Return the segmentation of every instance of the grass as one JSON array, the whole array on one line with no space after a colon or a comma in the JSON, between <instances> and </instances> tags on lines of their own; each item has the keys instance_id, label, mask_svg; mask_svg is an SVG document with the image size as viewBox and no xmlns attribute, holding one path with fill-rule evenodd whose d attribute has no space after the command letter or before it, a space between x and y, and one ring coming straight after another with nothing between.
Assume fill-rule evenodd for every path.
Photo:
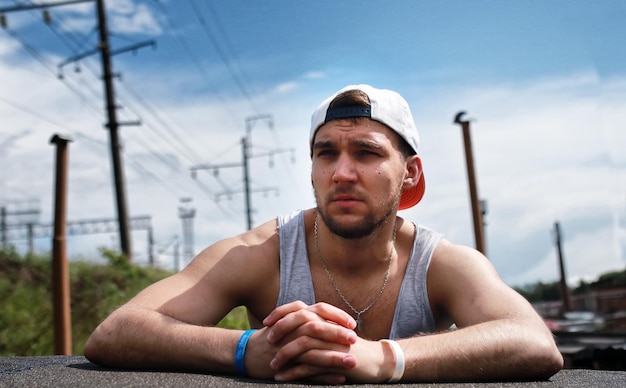
<instances>
[{"instance_id":1,"label":"grass","mask_svg":"<svg viewBox=\"0 0 626 388\"><path fill-rule=\"evenodd\" d=\"M42 256L19 256L14 250L0 250L0 323L0 356L33 356L54 354L54 333L51 281L51 258ZM83 261L69 262L72 328L72 354L81 354L86 340L97 325L116 308L127 301L147 286L172 274L164 269L140 267L129 262L121 255L115 252L103 249L101 254L109 260L109 265L100 265ZM242 329L248 328L246 309L240 306L229 313L217 326Z\"/></svg>"}]
</instances>

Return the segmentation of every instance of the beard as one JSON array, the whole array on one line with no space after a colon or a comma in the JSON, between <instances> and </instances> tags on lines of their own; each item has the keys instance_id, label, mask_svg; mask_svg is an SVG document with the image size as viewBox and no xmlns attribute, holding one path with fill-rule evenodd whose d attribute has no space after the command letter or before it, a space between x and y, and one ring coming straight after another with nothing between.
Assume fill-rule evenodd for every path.
<instances>
[{"instance_id":1,"label":"beard","mask_svg":"<svg viewBox=\"0 0 626 388\"><path fill-rule=\"evenodd\" d=\"M331 232L345 239L359 239L370 235L373 233L389 220L390 217L398 207L401 195L401 191L392 194L383 201L382 201L375 207L375 211L365 215L361 222L357 224L344 224L334 217L328 214L320 204L324 203L319 197L315 187L313 189L317 204L317 211L325 224Z\"/></svg>"}]
</instances>

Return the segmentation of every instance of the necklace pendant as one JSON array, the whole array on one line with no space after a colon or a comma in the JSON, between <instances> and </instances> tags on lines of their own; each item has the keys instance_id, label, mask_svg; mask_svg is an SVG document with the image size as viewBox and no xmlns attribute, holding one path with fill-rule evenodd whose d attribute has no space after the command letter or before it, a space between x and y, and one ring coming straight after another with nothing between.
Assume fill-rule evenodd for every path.
<instances>
[{"instance_id":1,"label":"necklace pendant","mask_svg":"<svg viewBox=\"0 0 626 388\"><path fill-rule=\"evenodd\" d=\"M360 330L362 326L363 322L361 318L360 317L359 315L356 320L356 330Z\"/></svg>"}]
</instances>

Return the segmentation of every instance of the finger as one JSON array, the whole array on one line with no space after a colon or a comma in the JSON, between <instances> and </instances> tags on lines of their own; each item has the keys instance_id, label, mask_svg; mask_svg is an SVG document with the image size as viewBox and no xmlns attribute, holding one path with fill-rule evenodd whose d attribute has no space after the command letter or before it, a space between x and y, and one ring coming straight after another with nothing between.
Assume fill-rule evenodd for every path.
<instances>
[{"instance_id":1,"label":"finger","mask_svg":"<svg viewBox=\"0 0 626 388\"><path fill-rule=\"evenodd\" d=\"M332 322L352 331L356 326L356 321L348 314L344 311L336 307L326 303L318 303L308 306L302 302L293 302L288 304L278 307L264 320L264 324L269 326L273 325L276 326L273 330L269 332L267 340L271 343L276 343L282 340L284 336L293 331L299 326L306 322L319 320ZM342 337L355 337L344 331ZM356 338L350 338L353 342ZM309 314L314 312L314 316Z\"/></svg>"},{"instance_id":2,"label":"finger","mask_svg":"<svg viewBox=\"0 0 626 388\"><path fill-rule=\"evenodd\" d=\"M333 305L324 302L320 302L313 305L307 307L307 310L314 312L324 319L332 322L349 329L353 329L356 328L356 322L352 316L341 309Z\"/></svg>"},{"instance_id":3,"label":"finger","mask_svg":"<svg viewBox=\"0 0 626 388\"><path fill-rule=\"evenodd\" d=\"M306 309L301 309L289 313L282 317L271 326L268 327L267 341L270 343L275 344L281 341L287 336L291 334L294 335L295 331L303 325L310 322L322 322L322 318L316 314Z\"/></svg>"},{"instance_id":4,"label":"finger","mask_svg":"<svg viewBox=\"0 0 626 388\"><path fill-rule=\"evenodd\" d=\"M264 326L271 326L288 314L304 309L308 307L304 302L300 301L293 302L276 307L263 321Z\"/></svg>"},{"instance_id":5,"label":"finger","mask_svg":"<svg viewBox=\"0 0 626 388\"><path fill-rule=\"evenodd\" d=\"M307 310L300 310L300 311L292 313L277 322L274 326L270 327L267 337L268 342L274 344L289 342L300 336L308 336L331 342L335 342L347 345L354 344L357 340L357 336L354 331L322 319L319 315Z\"/></svg>"},{"instance_id":6,"label":"finger","mask_svg":"<svg viewBox=\"0 0 626 388\"><path fill-rule=\"evenodd\" d=\"M272 311L263 321L264 326L271 326L287 315L294 312L305 309L316 313L323 319L334 322L346 328L353 329L356 327L356 322L353 317L338 307L322 302L317 303L310 306L301 301L297 301L279 306Z\"/></svg>"},{"instance_id":7,"label":"finger","mask_svg":"<svg viewBox=\"0 0 626 388\"><path fill-rule=\"evenodd\" d=\"M350 346L338 344L333 342L324 341L319 339L305 336L301 336L282 347L270 362L271 369L279 370L290 364L302 364L319 366L328 368L332 367L341 368L353 368L356 364L356 360L354 356L348 353L350 350Z\"/></svg>"},{"instance_id":8,"label":"finger","mask_svg":"<svg viewBox=\"0 0 626 388\"><path fill-rule=\"evenodd\" d=\"M352 354L347 353L343 351L329 350L313 349L303 353L296 360L296 364L301 364L314 365L319 367L323 367L326 372L332 370L341 372L345 374L347 369L353 368L357 366L357 358Z\"/></svg>"}]
</instances>

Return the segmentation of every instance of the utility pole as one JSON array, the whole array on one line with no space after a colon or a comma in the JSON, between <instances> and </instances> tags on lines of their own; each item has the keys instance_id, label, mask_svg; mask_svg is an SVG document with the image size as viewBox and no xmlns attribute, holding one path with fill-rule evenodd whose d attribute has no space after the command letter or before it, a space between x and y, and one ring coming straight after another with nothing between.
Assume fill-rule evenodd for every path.
<instances>
[{"instance_id":1,"label":"utility pole","mask_svg":"<svg viewBox=\"0 0 626 388\"><path fill-rule=\"evenodd\" d=\"M99 31L99 40L98 49L87 52L73 57L60 64L59 68L68 63L80 60L99 51L102 65L107 115L107 122L105 126L109 129L111 158L112 164L119 229L121 250L130 261L132 257L132 251L126 200L126 194L118 130L120 125L135 125L139 123L120 123L117 119L113 79L114 75L111 62L111 55L129 51L133 51L148 45L155 46L155 41L148 41L112 51L109 44L105 5L103 0L68 0L52 3L20 5L9 7L0 8L0 22L4 27L7 23L4 14L10 12L37 9L45 9L56 6L69 5L95 1L96 5Z\"/></svg>"},{"instance_id":2,"label":"utility pole","mask_svg":"<svg viewBox=\"0 0 626 388\"><path fill-rule=\"evenodd\" d=\"M251 230L253 226L252 214L251 195L252 192L264 192L262 193L274 192L278 194L278 189L274 187L265 187L253 190L250 186L249 159L267 156L272 157L276 154L288 151L292 153L292 161L294 157L294 149L275 149L264 153L252 155L250 151L251 145L251 132L256 122L261 121L267 122L269 129L273 131L273 120L271 115L267 114L246 117L246 135L241 139L242 151L242 163L206 164L191 166L191 174L194 179L197 178L197 170L211 169L216 176L220 168L243 167L244 203L245 201L246 222L247 230ZM228 190L217 194L217 200L224 195L231 195L236 192ZM271 159L270 160L270 167L272 164Z\"/></svg>"},{"instance_id":3,"label":"utility pole","mask_svg":"<svg viewBox=\"0 0 626 388\"><path fill-rule=\"evenodd\" d=\"M252 217L252 213L249 182L249 149L251 146L251 132L255 123L259 121L266 121L270 130L273 130L273 125L274 125L272 116L267 114L253 116L247 117L245 121L246 125L246 136L242 140L243 165L244 171L244 184L246 207L246 212L247 230L251 230L253 226Z\"/></svg>"},{"instance_id":4,"label":"utility pole","mask_svg":"<svg viewBox=\"0 0 626 388\"><path fill-rule=\"evenodd\" d=\"M559 266L560 281L560 285L561 297L563 305L563 312L567 312L571 311L571 307L569 294L569 290L567 284L565 267L562 249L561 244L561 235L559 222L554 222L554 232L555 242L557 249L558 262Z\"/></svg>"},{"instance_id":5,"label":"utility pole","mask_svg":"<svg viewBox=\"0 0 626 388\"><path fill-rule=\"evenodd\" d=\"M103 72L103 78L105 90L107 117L108 121L107 125L110 137L110 144L111 158L114 178L121 250L130 261L132 254L131 241L129 231L124 178L118 133L118 129L119 125L117 119L114 92L112 67L110 57L110 51L106 18L106 12L104 0L97 0L97 9L100 41L99 46Z\"/></svg>"},{"instance_id":6,"label":"utility pole","mask_svg":"<svg viewBox=\"0 0 626 388\"><path fill-rule=\"evenodd\" d=\"M140 125L140 122L119 122L117 118L117 106L115 100L115 95L113 79L116 76L113 71L111 60L111 55L135 50L149 45L154 46L154 41L143 42L112 51L109 42L109 38L104 0L96 0L99 31L99 42L97 51L99 51L103 73L103 77L105 97L105 105L107 116L107 121L105 125L109 131L109 141L116 203L118 227L120 236L120 249L130 261L132 257L132 244L129 229L129 218L127 207L125 183L119 133L119 127L123 125ZM77 61L95 53L94 51L89 51L71 58L58 65L61 67L71 62Z\"/></svg>"},{"instance_id":7,"label":"utility pole","mask_svg":"<svg viewBox=\"0 0 626 388\"><path fill-rule=\"evenodd\" d=\"M474 161L471 141L469 121L467 120L462 120L462 116L464 116L465 112L461 111L454 117L454 123L461 125L464 142L466 162L467 168L470 197L473 219L474 230L476 249L485 255L486 255L486 249L484 233L483 213L486 212L479 200L476 180L475 176Z\"/></svg>"},{"instance_id":8,"label":"utility pole","mask_svg":"<svg viewBox=\"0 0 626 388\"><path fill-rule=\"evenodd\" d=\"M49 142L56 146L55 200L53 249L52 262L52 274L54 317L55 355L71 355L72 347L71 314L69 268L67 253L66 224L67 202L68 163L69 155L68 144L72 141L69 137L54 135Z\"/></svg>"},{"instance_id":9,"label":"utility pole","mask_svg":"<svg viewBox=\"0 0 626 388\"><path fill-rule=\"evenodd\" d=\"M2 249L6 249L7 247L7 230L6 217L7 213L6 209L3 205L1 208L0 206L0 223L1 243Z\"/></svg>"}]
</instances>

